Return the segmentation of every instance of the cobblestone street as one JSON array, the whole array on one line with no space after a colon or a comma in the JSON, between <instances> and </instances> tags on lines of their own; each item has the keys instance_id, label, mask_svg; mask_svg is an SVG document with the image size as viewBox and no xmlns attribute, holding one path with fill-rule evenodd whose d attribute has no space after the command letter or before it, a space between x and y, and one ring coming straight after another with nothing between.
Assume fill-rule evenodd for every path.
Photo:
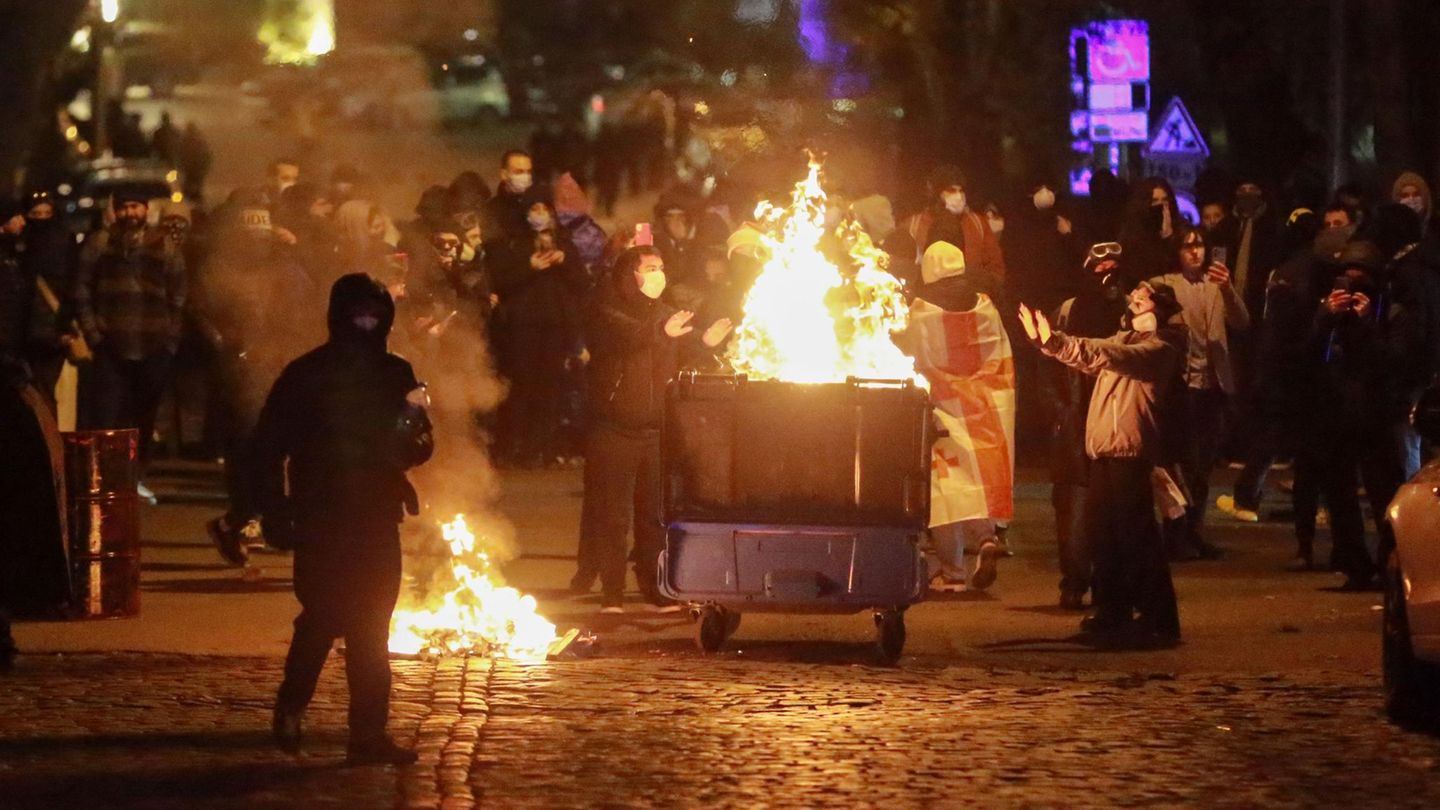
<instances>
[{"instance_id":1,"label":"cobblestone street","mask_svg":"<svg viewBox=\"0 0 1440 810\"><path fill-rule=\"evenodd\" d=\"M262 580L252 581L220 563L201 530L215 503L172 484L160 506L146 510L143 603L140 617L114 621L22 623L15 628L22 653L13 672L0 675L0 808L464 807L915 806L1440 806L1440 740L1394 728L1380 714L1377 594L1336 593L1333 575L1281 573L1292 543L1283 524L1215 523L1225 560L1175 565L1186 642L1173 650L1103 651L1073 643L1078 614L1056 610L1054 551L1044 487L1022 484L1010 558L990 592L934 597L907 613L910 639L899 668L875 667L870 617L747 614L734 639L716 656L696 652L689 619L628 609L623 616L597 617L598 596L570 597L563 587L572 572L579 478L573 471L507 475L503 508L516 526L520 556L505 567L511 582L540 597L541 611L560 626L590 628L600 637L589 657L526 665L485 660L396 661L392 732L421 751L420 764L404 769L344 767L346 685L339 655L328 666L308 718L306 753L295 759L271 747L269 712L295 610L287 555L261 555Z\"/></svg>"},{"instance_id":2,"label":"cobblestone street","mask_svg":"<svg viewBox=\"0 0 1440 810\"><path fill-rule=\"evenodd\" d=\"M270 696L279 675L278 660L119 654L32 657L5 679L0 699L0 803L4 807L316 807L849 806L1084 806L1109 805L1434 807L1440 800L1440 740L1397 730L1380 719L1373 678L1348 674L1220 676L1055 671L1031 674L919 663L904 669L747 661L732 657L601 658L530 665L487 661L397 662L393 731L422 750L422 762L406 769L343 768L344 689L340 666L330 667L308 719L307 752L294 759L271 748L266 731Z\"/></svg>"}]
</instances>

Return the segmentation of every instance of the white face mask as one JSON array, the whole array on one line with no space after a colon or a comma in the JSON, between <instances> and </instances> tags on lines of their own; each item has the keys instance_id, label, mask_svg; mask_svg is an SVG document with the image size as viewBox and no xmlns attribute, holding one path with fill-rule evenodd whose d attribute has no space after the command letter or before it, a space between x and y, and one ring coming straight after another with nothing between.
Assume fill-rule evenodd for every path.
<instances>
[{"instance_id":1,"label":"white face mask","mask_svg":"<svg viewBox=\"0 0 1440 810\"><path fill-rule=\"evenodd\" d=\"M372 315L361 315L353 318L352 323L359 329L364 332L372 332L379 326L380 320L378 316Z\"/></svg>"},{"instance_id":2,"label":"white face mask","mask_svg":"<svg viewBox=\"0 0 1440 810\"><path fill-rule=\"evenodd\" d=\"M1004 231L1005 223L1004 219L996 217L988 217L987 220L991 230L993 233L998 235Z\"/></svg>"},{"instance_id":3,"label":"white face mask","mask_svg":"<svg viewBox=\"0 0 1440 810\"><path fill-rule=\"evenodd\" d=\"M1142 314L1133 316L1131 323L1133 331L1143 333L1156 331L1158 325L1157 316L1153 310Z\"/></svg>"},{"instance_id":4,"label":"white face mask","mask_svg":"<svg viewBox=\"0 0 1440 810\"><path fill-rule=\"evenodd\" d=\"M518 194L526 191L533 185L533 174L530 172L517 172L509 174L507 184L512 191Z\"/></svg>"},{"instance_id":5,"label":"white face mask","mask_svg":"<svg viewBox=\"0 0 1440 810\"><path fill-rule=\"evenodd\" d=\"M1424 198L1420 196L1410 196L1400 200L1401 203L1423 216L1425 205Z\"/></svg>"},{"instance_id":6,"label":"white face mask","mask_svg":"<svg viewBox=\"0 0 1440 810\"><path fill-rule=\"evenodd\" d=\"M665 273L657 270L649 272L637 273L640 291L647 297L651 299L658 299L666 288L667 279Z\"/></svg>"},{"instance_id":7,"label":"white face mask","mask_svg":"<svg viewBox=\"0 0 1440 810\"><path fill-rule=\"evenodd\" d=\"M942 200L946 210L953 214L960 214L964 212L966 208L966 195L962 192L947 192L942 195Z\"/></svg>"},{"instance_id":8,"label":"white face mask","mask_svg":"<svg viewBox=\"0 0 1440 810\"><path fill-rule=\"evenodd\" d=\"M1055 203L1055 195L1053 191L1047 187L1042 187L1034 193L1033 198L1034 205L1039 210L1046 210L1052 208Z\"/></svg>"}]
</instances>

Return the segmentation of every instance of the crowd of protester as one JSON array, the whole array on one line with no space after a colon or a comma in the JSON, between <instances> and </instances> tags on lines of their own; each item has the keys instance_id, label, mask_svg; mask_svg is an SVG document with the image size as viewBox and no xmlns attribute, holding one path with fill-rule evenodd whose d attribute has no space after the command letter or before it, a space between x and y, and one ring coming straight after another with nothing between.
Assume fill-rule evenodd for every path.
<instances>
[{"instance_id":1,"label":"crowd of protester","mask_svg":"<svg viewBox=\"0 0 1440 810\"><path fill-rule=\"evenodd\" d=\"M932 170L918 211L899 211L873 189L840 189L831 217L852 218L890 255L890 270L913 296L924 287L923 259L936 242L958 249L967 291L991 298L1015 338L1021 452L1049 453L1065 607L1081 608L1093 582L1114 577L1115 557L1098 538L1154 504L1118 502L1146 476L1095 462L1109 458L1151 458L1181 506L1166 509L1161 548L1173 561L1221 555L1204 522L1213 470L1230 461L1237 478L1214 503L1233 520L1256 521L1271 469L1292 468L1297 570L1342 570L1349 588L1373 588L1392 542L1383 506L1421 461L1421 447L1406 418L1440 358L1440 237L1428 183L1405 172L1377 199L1355 185L1336 189L1332 198L1285 206L1253 178L1202 175L1198 224L1182 217L1174 188L1154 177L1128 184L1102 171L1088 199L1069 197L1056 177L1038 177L1010 193L971 188L959 167ZM96 230L78 240L61 225L51 193L40 189L0 214L0 345L9 375L30 380L52 405L67 359L80 370L75 423L82 428L138 427L143 462L153 457L159 407L188 378L204 391L205 453L226 460L231 509L210 527L226 555L241 560L238 537L259 534L259 507L244 474L264 394L290 360L324 341L322 311L335 280L359 271L379 280L396 303L391 350L414 360L419 376L460 356L490 362L509 388L497 414L474 414L474 427L502 466L575 465L595 443L594 418L620 429L607 446L620 447L636 428L610 414L625 377L595 338L596 307L607 317L637 303L606 285L622 256L641 295L691 319L704 340L680 345L675 364L719 370L725 337L711 325L741 322L744 293L760 266L744 224L757 201L786 194L787 188L745 188L692 175L673 179L646 223L603 229L591 204L596 194L608 210L621 191L588 174L568 172L563 132L536 137L543 154L508 150L494 175L462 171L449 184L421 189L413 212L387 212L370 177L344 164L322 175L290 158L275 159L257 184L237 189L209 210L116 193ZM1097 444L1094 404L1102 361L1086 347L1157 308L1163 316L1153 331L1184 335L1174 373L1150 380L1126 407L1147 412L1135 435ZM582 545L577 590L601 578L615 606L614 552ZM1058 330L1035 351L1022 345L1037 323L1013 315L1021 302ZM1315 560L1315 528L1328 522L1335 543L1329 561ZM1379 548L1367 547L1359 494L1370 499ZM622 516L600 510L586 515L622 535ZM646 480L638 460L616 474ZM172 131L161 139L172 152L183 139ZM1109 523L1084 513L1110 509Z\"/></svg>"}]
</instances>

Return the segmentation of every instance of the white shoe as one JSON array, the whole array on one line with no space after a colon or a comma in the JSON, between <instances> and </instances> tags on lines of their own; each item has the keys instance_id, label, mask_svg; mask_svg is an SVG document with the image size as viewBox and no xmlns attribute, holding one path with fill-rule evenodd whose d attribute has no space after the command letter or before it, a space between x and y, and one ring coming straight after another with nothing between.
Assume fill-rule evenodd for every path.
<instances>
[{"instance_id":1,"label":"white shoe","mask_svg":"<svg viewBox=\"0 0 1440 810\"><path fill-rule=\"evenodd\" d=\"M158 502L157 496L142 482L137 482L136 490L139 498L150 505L156 505Z\"/></svg>"},{"instance_id":2,"label":"white shoe","mask_svg":"<svg viewBox=\"0 0 1440 810\"><path fill-rule=\"evenodd\" d=\"M603 605L598 612L603 615L618 615L624 613L624 608L620 605Z\"/></svg>"}]
</instances>

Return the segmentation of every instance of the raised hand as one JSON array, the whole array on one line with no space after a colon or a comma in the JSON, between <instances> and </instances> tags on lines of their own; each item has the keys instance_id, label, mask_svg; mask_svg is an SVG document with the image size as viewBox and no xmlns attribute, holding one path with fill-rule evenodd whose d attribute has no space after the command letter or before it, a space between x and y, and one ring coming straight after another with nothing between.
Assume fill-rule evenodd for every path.
<instances>
[{"instance_id":1,"label":"raised hand","mask_svg":"<svg viewBox=\"0 0 1440 810\"><path fill-rule=\"evenodd\" d=\"M1028 339L1034 343L1039 340L1038 329L1034 315L1027 305L1022 302L1019 306L1019 319Z\"/></svg>"},{"instance_id":2,"label":"raised hand","mask_svg":"<svg viewBox=\"0 0 1440 810\"><path fill-rule=\"evenodd\" d=\"M727 318L721 318L712 323L706 330L702 336L703 343L707 346L713 348L719 345L724 341L729 334L733 326L732 321Z\"/></svg>"},{"instance_id":3,"label":"raised hand","mask_svg":"<svg viewBox=\"0 0 1440 810\"><path fill-rule=\"evenodd\" d=\"M688 325L690 321L693 317L694 313L689 311L678 311L667 320L664 326L665 334L673 338L677 338L687 334L693 330L693 326Z\"/></svg>"},{"instance_id":4,"label":"raised hand","mask_svg":"<svg viewBox=\"0 0 1440 810\"><path fill-rule=\"evenodd\" d=\"M1033 313L1038 334L1038 343L1043 346L1049 342L1053 333L1051 325L1048 320L1047 316L1041 311L1038 310Z\"/></svg>"}]
</instances>

